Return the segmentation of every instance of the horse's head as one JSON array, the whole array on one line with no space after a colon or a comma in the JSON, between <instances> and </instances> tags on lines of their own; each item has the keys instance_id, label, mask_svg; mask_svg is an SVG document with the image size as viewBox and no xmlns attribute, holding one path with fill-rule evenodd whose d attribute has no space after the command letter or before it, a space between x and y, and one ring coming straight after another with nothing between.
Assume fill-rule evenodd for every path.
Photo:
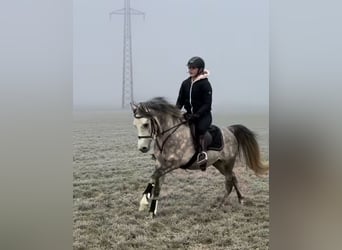
<instances>
[{"instance_id":1,"label":"horse's head","mask_svg":"<svg viewBox=\"0 0 342 250\"><path fill-rule=\"evenodd\" d=\"M133 124L136 127L138 135L138 148L141 152L145 153L149 151L153 137L152 118L152 117L148 115L148 111L141 107L141 104L132 104L131 102L131 107L134 115L134 119Z\"/></svg>"},{"instance_id":2,"label":"horse's head","mask_svg":"<svg viewBox=\"0 0 342 250\"><path fill-rule=\"evenodd\" d=\"M134 119L133 124L137 129L138 135L138 149L145 153L149 151L152 140L162 135L171 128L173 128L173 123L180 124L180 121L184 118L181 112L176 106L169 103L162 97L157 97L148 101L137 104L130 104L134 115Z\"/></svg>"}]
</instances>

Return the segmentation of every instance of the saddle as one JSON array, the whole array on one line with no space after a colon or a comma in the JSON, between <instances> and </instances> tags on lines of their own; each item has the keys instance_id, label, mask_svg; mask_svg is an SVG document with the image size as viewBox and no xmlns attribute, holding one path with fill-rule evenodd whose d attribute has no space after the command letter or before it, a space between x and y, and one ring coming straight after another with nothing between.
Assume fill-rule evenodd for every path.
<instances>
[{"instance_id":1,"label":"saddle","mask_svg":"<svg viewBox=\"0 0 342 250\"><path fill-rule=\"evenodd\" d=\"M220 128L214 125L211 125L206 133L205 139L207 144L208 145L207 150L220 151L223 149L223 145L224 146L222 133ZM190 126L192 138L192 139L197 152L198 151L195 134L195 126Z\"/></svg>"},{"instance_id":2,"label":"saddle","mask_svg":"<svg viewBox=\"0 0 342 250\"><path fill-rule=\"evenodd\" d=\"M219 151L220 151L223 149L223 145L224 146L222 133L220 128L214 125L211 125L208 130L207 133L209 133L211 136L211 138L209 137L207 137L211 139L211 140L212 141L208 141L208 150Z\"/></svg>"},{"instance_id":3,"label":"saddle","mask_svg":"<svg viewBox=\"0 0 342 250\"><path fill-rule=\"evenodd\" d=\"M207 144L208 145L207 150L217 151L221 151L223 148L224 144L223 140L223 136L220 128L214 125L211 125L206 133L205 139ZM197 156L199 152L198 146L196 142L195 131L195 126L191 125L190 126L190 127L192 138L196 151L192 158L189 161L189 162L179 168L186 169L193 164L196 160Z\"/></svg>"}]
</instances>

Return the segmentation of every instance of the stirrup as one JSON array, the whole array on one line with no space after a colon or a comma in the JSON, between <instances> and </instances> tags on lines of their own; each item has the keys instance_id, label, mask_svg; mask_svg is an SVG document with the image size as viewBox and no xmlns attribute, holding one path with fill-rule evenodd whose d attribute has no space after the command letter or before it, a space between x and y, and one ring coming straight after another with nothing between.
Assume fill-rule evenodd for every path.
<instances>
[{"instance_id":1,"label":"stirrup","mask_svg":"<svg viewBox=\"0 0 342 250\"><path fill-rule=\"evenodd\" d=\"M206 164L208 159L207 153L203 151L204 152L200 152L197 157L197 164L199 165Z\"/></svg>"}]
</instances>

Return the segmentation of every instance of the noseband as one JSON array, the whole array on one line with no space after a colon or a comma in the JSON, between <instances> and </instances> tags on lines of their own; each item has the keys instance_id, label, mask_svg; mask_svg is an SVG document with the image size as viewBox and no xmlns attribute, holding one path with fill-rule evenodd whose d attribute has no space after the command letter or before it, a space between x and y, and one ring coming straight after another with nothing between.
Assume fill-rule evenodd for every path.
<instances>
[{"instance_id":1,"label":"noseband","mask_svg":"<svg viewBox=\"0 0 342 250\"><path fill-rule=\"evenodd\" d=\"M151 134L147 136L138 136L138 139L154 139L152 138L157 137L157 132L156 134L157 129L155 127L156 125L158 129L158 127L157 123L153 117L150 118L151 122ZM144 118L144 116L137 116L135 113L134 116L137 120L138 119Z\"/></svg>"}]
</instances>

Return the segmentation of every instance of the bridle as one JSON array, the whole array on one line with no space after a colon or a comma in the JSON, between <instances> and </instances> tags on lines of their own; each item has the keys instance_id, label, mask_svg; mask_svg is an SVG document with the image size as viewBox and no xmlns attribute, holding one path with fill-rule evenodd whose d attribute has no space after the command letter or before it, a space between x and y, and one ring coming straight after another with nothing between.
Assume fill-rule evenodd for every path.
<instances>
[{"instance_id":1,"label":"bridle","mask_svg":"<svg viewBox=\"0 0 342 250\"><path fill-rule=\"evenodd\" d=\"M151 117L152 118L149 118L151 122L151 126L150 135L144 136L138 136L138 139L155 139L157 147L158 147L161 152L163 151L165 144L172 134L174 134L179 127L188 122L186 121L184 121L177 124L163 131L160 131L160 127L159 127L158 123L155 118ZM159 143L157 139L157 137L159 137L170 131L173 130L165 139L162 143L161 146ZM135 114L134 113L134 118L139 119L144 118L148 118L143 116L138 116Z\"/></svg>"},{"instance_id":2,"label":"bridle","mask_svg":"<svg viewBox=\"0 0 342 250\"><path fill-rule=\"evenodd\" d=\"M138 134L138 139L155 139L156 135L157 137L157 132L156 125L158 129L158 127L157 123L153 117L150 118L151 124L151 131L150 135L144 136L139 136ZM147 118L143 116L138 116L135 114L134 113L134 118L136 119Z\"/></svg>"}]
</instances>

